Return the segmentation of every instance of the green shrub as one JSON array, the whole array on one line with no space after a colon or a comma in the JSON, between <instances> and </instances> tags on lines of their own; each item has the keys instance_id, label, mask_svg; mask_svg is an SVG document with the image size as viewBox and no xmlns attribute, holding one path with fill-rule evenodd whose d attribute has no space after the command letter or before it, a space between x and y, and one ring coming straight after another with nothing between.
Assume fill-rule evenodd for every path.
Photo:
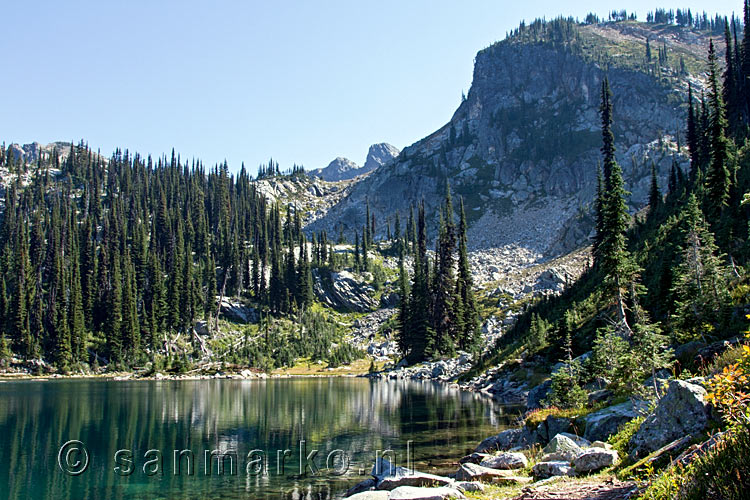
<instances>
[{"instance_id":1,"label":"green shrub","mask_svg":"<svg viewBox=\"0 0 750 500\"><path fill-rule=\"evenodd\" d=\"M549 416L574 419L581 416L584 411L580 408L574 408L562 409L555 407L549 407L532 410L524 416L524 425L531 430L535 429Z\"/></svg>"},{"instance_id":2,"label":"green shrub","mask_svg":"<svg viewBox=\"0 0 750 500\"><path fill-rule=\"evenodd\" d=\"M588 396L585 390L580 387L579 380L579 375L581 370L580 363L576 361L569 361L560 369L556 372L552 374L550 390L544 404L548 406L553 406L564 409L577 408L582 408L588 403Z\"/></svg>"},{"instance_id":3,"label":"green shrub","mask_svg":"<svg viewBox=\"0 0 750 500\"><path fill-rule=\"evenodd\" d=\"M726 434L718 444L686 466L678 465L669 469L651 483L639 498L645 500L705 500L710 499L737 500L748 499L747 495L750 490L750 428L738 427Z\"/></svg>"},{"instance_id":4,"label":"green shrub","mask_svg":"<svg viewBox=\"0 0 750 500\"><path fill-rule=\"evenodd\" d=\"M714 359L709 366L708 371L709 374L713 375L721 373L725 367L729 367L738 361L743 354L744 351L742 345L737 345L728 349Z\"/></svg>"},{"instance_id":5,"label":"green shrub","mask_svg":"<svg viewBox=\"0 0 750 500\"><path fill-rule=\"evenodd\" d=\"M620 426L617 433L611 436L608 441L623 459L628 456L628 443L638 430L645 419L645 417L638 417Z\"/></svg>"}]
</instances>

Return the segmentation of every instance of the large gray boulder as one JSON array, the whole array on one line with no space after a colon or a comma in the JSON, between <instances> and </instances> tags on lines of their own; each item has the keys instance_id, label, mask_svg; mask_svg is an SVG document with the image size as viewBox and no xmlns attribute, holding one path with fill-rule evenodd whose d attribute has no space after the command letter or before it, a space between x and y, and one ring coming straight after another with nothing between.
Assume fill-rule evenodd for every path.
<instances>
[{"instance_id":1,"label":"large gray boulder","mask_svg":"<svg viewBox=\"0 0 750 500\"><path fill-rule=\"evenodd\" d=\"M459 464L470 463L479 464L486 459L492 456L486 453L479 453L475 452L463 457L459 460Z\"/></svg>"},{"instance_id":2,"label":"large gray boulder","mask_svg":"<svg viewBox=\"0 0 750 500\"><path fill-rule=\"evenodd\" d=\"M455 475L455 481L473 481L496 482L500 482L507 478L511 478L513 473L507 470L499 470L470 463L466 463L461 465Z\"/></svg>"},{"instance_id":3,"label":"large gray boulder","mask_svg":"<svg viewBox=\"0 0 750 500\"><path fill-rule=\"evenodd\" d=\"M416 487L431 486L442 486L451 484L453 480L440 476L411 470L404 467L395 466L386 459L381 457L376 462L371 473L376 481L375 487L379 490L391 490L403 486L412 486Z\"/></svg>"},{"instance_id":4,"label":"large gray boulder","mask_svg":"<svg viewBox=\"0 0 750 500\"><path fill-rule=\"evenodd\" d=\"M463 492L481 492L485 491L485 486L481 482L473 481L461 481L454 483L456 488Z\"/></svg>"},{"instance_id":5,"label":"large gray boulder","mask_svg":"<svg viewBox=\"0 0 750 500\"><path fill-rule=\"evenodd\" d=\"M364 491L346 497L347 500L389 500L389 491Z\"/></svg>"},{"instance_id":6,"label":"large gray boulder","mask_svg":"<svg viewBox=\"0 0 750 500\"><path fill-rule=\"evenodd\" d=\"M504 452L513 448L526 447L530 446L535 443L536 439L526 427L504 430L497 435L484 439L474 451L478 453L484 453L499 450Z\"/></svg>"},{"instance_id":7,"label":"large gray boulder","mask_svg":"<svg viewBox=\"0 0 750 500\"><path fill-rule=\"evenodd\" d=\"M431 488L407 486L402 486L390 491L389 500L444 500L450 498L464 499L465 497L458 489L450 487L441 487Z\"/></svg>"},{"instance_id":8,"label":"large gray boulder","mask_svg":"<svg viewBox=\"0 0 750 500\"><path fill-rule=\"evenodd\" d=\"M358 483L349 489L344 495L344 497L350 497L361 492L370 491L375 489L376 481L375 479L370 478L365 480Z\"/></svg>"},{"instance_id":9,"label":"large gray boulder","mask_svg":"<svg viewBox=\"0 0 750 500\"><path fill-rule=\"evenodd\" d=\"M548 444L543 450L544 456L543 461L565 461L569 462L579 455L583 450L574 440L567 436L562 434L558 434L552 438Z\"/></svg>"},{"instance_id":10,"label":"large gray boulder","mask_svg":"<svg viewBox=\"0 0 750 500\"><path fill-rule=\"evenodd\" d=\"M587 448L593 445L589 440L584 438L577 435L566 432L563 432L558 434L568 438L571 440L581 448Z\"/></svg>"},{"instance_id":11,"label":"large gray boulder","mask_svg":"<svg viewBox=\"0 0 750 500\"><path fill-rule=\"evenodd\" d=\"M257 311L253 308L247 306L236 300L224 297L220 304L220 314L225 318L231 321L242 323L253 323L258 321Z\"/></svg>"},{"instance_id":12,"label":"large gray boulder","mask_svg":"<svg viewBox=\"0 0 750 500\"><path fill-rule=\"evenodd\" d=\"M634 405L631 401L616 405L611 406L590 414L585 417L586 425L584 433L584 437L590 441L606 441L612 435L617 433L620 426L639 416L639 411L645 410L646 404L640 402Z\"/></svg>"},{"instance_id":13,"label":"large gray boulder","mask_svg":"<svg viewBox=\"0 0 750 500\"><path fill-rule=\"evenodd\" d=\"M557 417L550 415L537 427L536 432L541 442L546 444L553 437L561 433L565 433L570 430L572 423L572 419L561 417Z\"/></svg>"},{"instance_id":14,"label":"large gray boulder","mask_svg":"<svg viewBox=\"0 0 750 500\"><path fill-rule=\"evenodd\" d=\"M705 401L706 391L703 387L680 380L671 380L666 393L652 413L648 415L635 435L631 438L630 445L632 451L635 456L644 456L679 438L702 431L709 422L710 411Z\"/></svg>"},{"instance_id":15,"label":"large gray boulder","mask_svg":"<svg viewBox=\"0 0 750 500\"><path fill-rule=\"evenodd\" d=\"M318 299L332 307L344 309L356 312L367 312L372 310L377 306L377 302L371 295L374 291L371 286L359 280L352 274L346 271L336 272L330 272L330 282L327 284L315 270L313 274L314 280L314 291Z\"/></svg>"},{"instance_id":16,"label":"large gray boulder","mask_svg":"<svg viewBox=\"0 0 750 500\"><path fill-rule=\"evenodd\" d=\"M550 461L548 462L541 462L536 464L532 469L533 474L535 479L546 479L555 476L575 476L575 472L568 461Z\"/></svg>"},{"instance_id":17,"label":"large gray boulder","mask_svg":"<svg viewBox=\"0 0 750 500\"><path fill-rule=\"evenodd\" d=\"M494 469L508 470L525 468L528 464L528 460L524 454L517 452L503 452L496 455L485 458L479 465Z\"/></svg>"},{"instance_id":18,"label":"large gray boulder","mask_svg":"<svg viewBox=\"0 0 750 500\"><path fill-rule=\"evenodd\" d=\"M613 465L617 463L619 458L617 451L597 447L585 450L573 459L573 465L576 473L580 474L594 472Z\"/></svg>"},{"instance_id":19,"label":"large gray boulder","mask_svg":"<svg viewBox=\"0 0 750 500\"><path fill-rule=\"evenodd\" d=\"M547 396L551 387L551 378L541 384L536 386L529 391L527 399L526 408L528 410L538 409L542 407L542 402Z\"/></svg>"}]
</instances>

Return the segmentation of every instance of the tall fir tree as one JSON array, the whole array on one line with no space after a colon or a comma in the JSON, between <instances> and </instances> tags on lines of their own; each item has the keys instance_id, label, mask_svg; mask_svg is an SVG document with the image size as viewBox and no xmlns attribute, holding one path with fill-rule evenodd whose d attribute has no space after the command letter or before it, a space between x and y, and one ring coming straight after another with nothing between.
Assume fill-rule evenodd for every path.
<instances>
[{"instance_id":1,"label":"tall fir tree","mask_svg":"<svg viewBox=\"0 0 750 500\"><path fill-rule=\"evenodd\" d=\"M659 211L661 207L662 198L659 186L655 163L652 160L651 167L651 181L649 193L649 216L654 217Z\"/></svg>"},{"instance_id":2,"label":"tall fir tree","mask_svg":"<svg viewBox=\"0 0 750 500\"><path fill-rule=\"evenodd\" d=\"M710 116L710 163L706 178L706 196L705 203L709 217L716 221L728 204L730 187L730 174L728 166L729 158L727 138L725 134L727 126L723 99L719 81L718 68L714 46L711 39L709 46L708 62L709 66L709 86Z\"/></svg>"},{"instance_id":3,"label":"tall fir tree","mask_svg":"<svg viewBox=\"0 0 750 500\"><path fill-rule=\"evenodd\" d=\"M602 84L602 104L601 108L603 145L602 151L604 159L605 187L605 194L603 202L603 232L600 251L601 266L610 292L615 301L618 324L624 334L629 335L631 331L626 318L625 297L628 285L633 273L632 264L626 242L626 234L630 218L627 211L626 199L627 193L625 189L621 168L615 159L614 138L612 131L612 94L606 77Z\"/></svg>"},{"instance_id":4,"label":"tall fir tree","mask_svg":"<svg viewBox=\"0 0 750 500\"><path fill-rule=\"evenodd\" d=\"M467 232L468 226L462 197L460 203L460 216L458 232L458 269L456 285L456 294L458 298L459 309L457 315L460 335L458 344L461 349L467 351L473 351L477 346L479 327L479 316L474 291L474 287L468 255L468 247Z\"/></svg>"}]
</instances>

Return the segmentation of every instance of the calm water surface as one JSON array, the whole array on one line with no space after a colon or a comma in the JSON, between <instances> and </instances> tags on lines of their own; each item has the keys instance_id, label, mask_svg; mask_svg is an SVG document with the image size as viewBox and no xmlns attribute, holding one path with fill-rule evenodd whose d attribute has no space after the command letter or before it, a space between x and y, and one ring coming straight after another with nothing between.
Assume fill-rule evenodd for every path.
<instances>
[{"instance_id":1,"label":"calm water surface","mask_svg":"<svg viewBox=\"0 0 750 500\"><path fill-rule=\"evenodd\" d=\"M506 426L518 412L492 403L487 398L431 383L343 378L271 379L267 380L133 381L71 380L0 382L0 498L19 499L290 499L330 499L340 497L347 488L368 475L377 450L393 449L398 465L405 465L408 441L414 468L443 473L455 468L447 464L474 447L479 440ZM69 440L78 440L87 448L88 467L76 477L63 472L58 463L59 448ZM307 451L320 450L314 459L320 475L299 477L300 440L305 440ZM85 457L71 446L59 457L74 470L79 469ZM227 452L222 476L218 469L218 459L208 459L210 475L206 475L205 450ZM193 454L194 475L188 475L188 452L183 456L176 472L174 450L190 450ZM290 449L283 473L279 472L277 450ZM332 475L343 468L343 456L350 462L344 476ZM262 459L247 455L255 449L265 451ZM262 462L267 470L255 475L257 464ZM327 469L326 458L334 450L343 450L333 454Z\"/></svg>"}]
</instances>

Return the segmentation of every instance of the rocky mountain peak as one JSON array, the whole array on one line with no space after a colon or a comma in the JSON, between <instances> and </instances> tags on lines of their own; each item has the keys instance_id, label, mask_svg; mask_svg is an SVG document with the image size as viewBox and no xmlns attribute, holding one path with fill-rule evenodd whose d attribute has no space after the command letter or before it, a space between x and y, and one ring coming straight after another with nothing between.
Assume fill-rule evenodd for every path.
<instances>
[{"instance_id":1,"label":"rocky mountain peak","mask_svg":"<svg viewBox=\"0 0 750 500\"><path fill-rule=\"evenodd\" d=\"M591 210L596 187L596 166L601 157L599 102L602 79L607 76L614 94L614 127L618 160L624 171L632 211L647 203L651 163L656 165L661 186L665 186L673 160L686 169L687 159L684 140L677 137L685 128L685 108L688 80L694 89L702 87L708 34L687 28L630 22L584 25L564 20L549 22L546 29L526 29L477 53L472 87L448 124L402 151L397 158L358 182L347 195L310 229L341 227L349 234L363 225L367 202L379 222L376 233L384 234L397 213L406 218L411 206L425 200L430 234L435 235L440 204L448 182L455 198L463 197L470 226L469 239L474 248L516 247L545 259L585 244L592 228ZM666 46L668 61L657 64L646 60L646 40Z\"/></svg>"},{"instance_id":2,"label":"rocky mountain peak","mask_svg":"<svg viewBox=\"0 0 750 500\"><path fill-rule=\"evenodd\" d=\"M331 162L327 167L314 170L309 173L314 176L318 177L325 181L334 182L351 179L358 176L368 173L382 166L390 163L399 155L400 151L395 147L387 143L380 143L370 146L365 164L361 167L347 158L338 157Z\"/></svg>"},{"instance_id":3,"label":"rocky mountain peak","mask_svg":"<svg viewBox=\"0 0 750 500\"><path fill-rule=\"evenodd\" d=\"M367 172L374 170L393 161L399 155L400 151L399 149L387 143L379 143L370 146L363 170Z\"/></svg>"},{"instance_id":4,"label":"rocky mountain peak","mask_svg":"<svg viewBox=\"0 0 750 500\"><path fill-rule=\"evenodd\" d=\"M360 168L357 164L346 158L341 157L337 157L324 168L317 169L310 172L314 176L318 177L326 181L333 182L350 179L362 173Z\"/></svg>"}]
</instances>

